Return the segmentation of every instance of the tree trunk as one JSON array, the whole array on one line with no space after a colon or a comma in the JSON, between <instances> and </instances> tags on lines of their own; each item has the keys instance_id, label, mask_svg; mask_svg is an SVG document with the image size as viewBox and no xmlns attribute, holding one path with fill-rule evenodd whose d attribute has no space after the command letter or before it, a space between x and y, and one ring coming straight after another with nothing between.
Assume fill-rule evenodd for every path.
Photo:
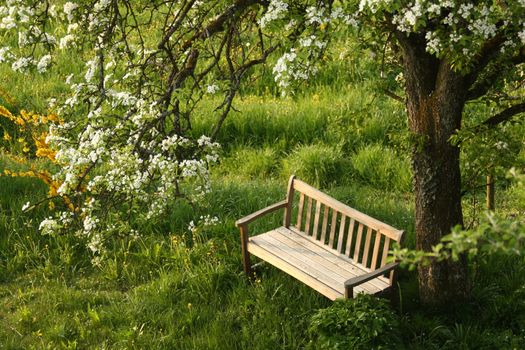
<instances>
[{"instance_id":1,"label":"tree trunk","mask_svg":"<svg viewBox=\"0 0 525 350\"><path fill-rule=\"evenodd\" d=\"M461 118L466 99L465 94L465 80L458 74L453 72L448 63L433 58L424 51L424 45L403 46L409 126L416 139L412 160L414 179L416 222L416 249L426 251L431 251L432 246L438 244L443 236L451 232L452 227L463 224L461 200L461 178L459 160L459 148L450 144L449 139L461 126ZM466 259L464 257L458 261L433 262L428 266L420 266L418 270L420 297L422 304L442 304L467 298L469 291Z\"/></svg>"}]
</instances>

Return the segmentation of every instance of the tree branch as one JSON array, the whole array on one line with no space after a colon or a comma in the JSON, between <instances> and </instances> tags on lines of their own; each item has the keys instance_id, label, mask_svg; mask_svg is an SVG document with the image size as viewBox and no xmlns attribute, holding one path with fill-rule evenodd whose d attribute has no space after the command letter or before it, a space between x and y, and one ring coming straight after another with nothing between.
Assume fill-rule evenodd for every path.
<instances>
[{"instance_id":1,"label":"tree branch","mask_svg":"<svg viewBox=\"0 0 525 350\"><path fill-rule=\"evenodd\" d=\"M470 85L466 100L474 100L486 94L489 90L500 78L504 76L502 69L506 69L504 65L499 65L485 74L482 73L498 55L500 51L500 46L493 42L492 45L488 45L482 52L485 52L478 62L479 62L478 67L470 73L467 77L468 84ZM516 56L515 56L508 62L513 66L520 64L525 62L525 47L523 47ZM482 80L478 80L482 76L483 75Z\"/></svg>"},{"instance_id":2,"label":"tree branch","mask_svg":"<svg viewBox=\"0 0 525 350\"><path fill-rule=\"evenodd\" d=\"M402 97L387 89L382 89L382 92L387 96L399 102L404 103L406 102L405 98L402 98Z\"/></svg>"},{"instance_id":3,"label":"tree branch","mask_svg":"<svg viewBox=\"0 0 525 350\"><path fill-rule=\"evenodd\" d=\"M512 106L489 118L482 123L481 126L491 127L509 121L513 117L518 114L525 113L525 102L523 102Z\"/></svg>"}]
</instances>

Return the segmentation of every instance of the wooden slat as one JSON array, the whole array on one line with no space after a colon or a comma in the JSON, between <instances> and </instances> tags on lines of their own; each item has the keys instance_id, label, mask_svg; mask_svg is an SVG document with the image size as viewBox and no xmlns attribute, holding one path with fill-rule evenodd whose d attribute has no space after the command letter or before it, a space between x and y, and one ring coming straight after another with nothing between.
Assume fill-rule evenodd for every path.
<instances>
[{"instance_id":1,"label":"wooden slat","mask_svg":"<svg viewBox=\"0 0 525 350\"><path fill-rule=\"evenodd\" d=\"M372 272L372 270L358 263L351 258L353 257L349 257L339 252L335 249L327 246L314 239L310 236L307 236L304 232L300 231L293 227L287 229L282 227L275 230L282 230L283 234L287 234L291 235L295 234L308 241L325 250L333 255L345 263L349 263L353 266L355 266L362 270L366 272ZM383 277L379 277L384 282L388 284L388 279Z\"/></svg>"},{"instance_id":2,"label":"wooden slat","mask_svg":"<svg viewBox=\"0 0 525 350\"><path fill-rule=\"evenodd\" d=\"M320 281L312 272L306 272L298 269L295 266L291 265L273 252L269 251L266 247L255 244L249 244L249 251L254 255L264 260L309 286L330 299L334 300L340 297L340 293L336 291Z\"/></svg>"},{"instance_id":3,"label":"wooden slat","mask_svg":"<svg viewBox=\"0 0 525 350\"><path fill-rule=\"evenodd\" d=\"M353 233L355 224L355 220L352 218L351 218L347 235L347 242L346 246L345 255L350 256L352 239L353 239Z\"/></svg>"},{"instance_id":4,"label":"wooden slat","mask_svg":"<svg viewBox=\"0 0 525 350\"><path fill-rule=\"evenodd\" d=\"M376 270L378 266L378 255L380 246L381 238L382 234L378 231L376 233L373 251L371 266L370 267L372 270Z\"/></svg>"},{"instance_id":5,"label":"wooden slat","mask_svg":"<svg viewBox=\"0 0 525 350\"><path fill-rule=\"evenodd\" d=\"M326 235L328 223L329 206L325 206L324 209L323 219L321 231L321 237L320 241L324 244L326 240Z\"/></svg>"},{"instance_id":6,"label":"wooden slat","mask_svg":"<svg viewBox=\"0 0 525 350\"><path fill-rule=\"evenodd\" d=\"M307 249L308 253L314 252L321 258L314 257L316 261L327 267L331 271L339 271L338 273L342 276L346 277L356 275L361 275L370 271L367 271L350 260L344 259L337 255L337 253L326 249L326 245L320 245L318 241L313 240L311 237L294 234L294 232L282 227L266 233L273 236L276 232L286 240L291 240ZM381 278L378 280L375 279L369 282L372 285L364 287L368 292L373 293L388 287L388 283L386 278ZM326 261L330 262L328 266ZM343 289L341 289L341 293L343 293ZM303 250L302 254L305 254ZM325 260L319 260L320 258Z\"/></svg>"},{"instance_id":7,"label":"wooden slat","mask_svg":"<svg viewBox=\"0 0 525 350\"><path fill-rule=\"evenodd\" d=\"M359 223L358 230L356 238L356 242L354 251L354 255L353 260L357 262L359 256L361 243L363 228L363 224L361 223Z\"/></svg>"},{"instance_id":8,"label":"wooden slat","mask_svg":"<svg viewBox=\"0 0 525 350\"><path fill-rule=\"evenodd\" d=\"M361 263L363 265L366 267L368 266L368 254L369 256L371 237L373 232L372 228L368 227L366 235L364 250L363 251L363 255Z\"/></svg>"},{"instance_id":9,"label":"wooden slat","mask_svg":"<svg viewBox=\"0 0 525 350\"><path fill-rule=\"evenodd\" d=\"M344 282L351 278L363 275L365 272L354 266L348 266L351 264L341 264L340 260L336 258L334 262L328 258L331 254L325 251L314 244L302 239L296 239L301 237L288 234L284 234L278 231L272 231L267 233L266 240L270 242L275 246L309 266L313 266L318 272L329 277L336 284L328 285L342 294L344 291ZM383 282L377 285L368 283L360 285L357 292L363 292L369 294L374 294L389 286ZM331 283L328 279L326 283Z\"/></svg>"},{"instance_id":10,"label":"wooden slat","mask_svg":"<svg viewBox=\"0 0 525 350\"><path fill-rule=\"evenodd\" d=\"M381 267L385 265L387 260L390 244L390 239L389 237L385 237L385 239L383 249L383 253L381 261Z\"/></svg>"},{"instance_id":11,"label":"wooden slat","mask_svg":"<svg viewBox=\"0 0 525 350\"><path fill-rule=\"evenodd\" d=\"M344 230L346 222L346 216L344 215L343 214L341 219L339 233L337 248L337 250L340 254L341 253L343 245L344 234Z\"/></svg>"},{"instance_id":12,"label":"wooden slat","mask_svg":"<svg viewBox=\"0 0 525 350\"><path fill-rule=\"evenodd\" d=\"M306 219L304 232L308 235L310 234L310 221L311 217L312 203L313 199L310 197L308 197L307 211L306 215Z\"/></svg>"},{"instance_id":13,"label":"wooden slat","mask_svg":"<svg viewBox=\"0 0 525 350\"><path fill-rule=\"evenodd\" d=\"M333 245L335 237L335 234L337 222L337 218L339 213L335 210L332 209L332 219L330 232L329 243L329 247L333 249Z\"/></svg>"},{"instance_id":14,"label":"wooden slat","mask_svg":"<svg viewBox=\"0 0 525 350\"><path fill-rule=\"evenodd\" d=\"M339 275L327 269L323 264L311 259L316 253L310 252L302 247L298 247L293 242L293 240L287 240L274 231L270 231L256 243L260 246L265 246L268 250L276 252L279 257L290 264L306 272L311 272L311 275L321 282L325 284L336 291L344 281L344 276Z\"/></svg>"},{"instance_id":15,"label":"wooden slat","mask_svg":"<svg viewBox=\"0 0 525 350\"><path fill-rule=\"evenodd\" d=\"M288 228L290 225L292 212L292 208L294 195L294 188L293 184L294 184L295 175L291 175L289 180L287 194L286 198L287 204L286 208L285 209L284 222L284 226Z\"/></svg>"},{"instance_id":16,"label":"wooden slat","mask_svg":"<svg viewBox=\"0 0 525 350\"><path fill-rule=\"evenodd\" d=\"M301 224L302 224L303 209L304 205L304 200L305 196L304 193L301 193L300 196L298 210L297 222L296 225L297 229L302 230Z\"/></svg>"},{"instance_id":17,"label":"wooden slat","mask_svg":"<svg viewBox=\"0 0 525 350\"><path fill-rule=\"evenodd\" d=\"M314 226L312 234L313 237L317 239L318 235L319 225L321 209L321 202L319 201L317 201L316 206L314 222Z\"/></svg>"},{"instance_id":18,"label":"wooden slat","mask_svg":"<svg viewBox=\"0 0 525 350\"><path fill-rule=\"evenodd\" d=\"M400 239L402 231L398 230L391 226L384 223L365 214L342 203L300 180L294 179L294 189L314 199L319 201L345 215L353 218L357 221L362 223L369 227L370 227L377 231L381 231L384 235L396 241Z\"/></svg>"}]
</instances>

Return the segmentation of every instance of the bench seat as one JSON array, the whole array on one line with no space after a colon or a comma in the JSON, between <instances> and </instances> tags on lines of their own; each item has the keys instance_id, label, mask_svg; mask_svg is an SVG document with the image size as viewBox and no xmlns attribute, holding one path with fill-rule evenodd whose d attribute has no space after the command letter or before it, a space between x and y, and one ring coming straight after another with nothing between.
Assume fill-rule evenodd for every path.
<instances>
[{"instance_id":1,"label":"bench seat","mask_svg":"<svg viewBox=\"0 0 525 350\"><path fill-rule=\"evenodd\" d=\"M364 275L369 272L343 255L325 248L315 243L307 236L292 228L280 227L271 231L250 238L248 244L248 251L252 254L269 263L316 290L331 300L343 298L345 293L345 281ZM353 291L355 297L358 293L377 294L389 288L390 284L387 278L381 276L355 287Z\"/></svg>"}]
</instances>

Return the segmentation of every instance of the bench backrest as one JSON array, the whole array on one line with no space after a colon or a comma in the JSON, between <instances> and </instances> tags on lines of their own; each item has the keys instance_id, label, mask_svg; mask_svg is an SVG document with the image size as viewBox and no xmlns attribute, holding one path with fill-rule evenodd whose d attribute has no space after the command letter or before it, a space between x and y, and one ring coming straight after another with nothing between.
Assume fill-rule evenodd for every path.
<instances>
[{"instance_id":1,"label":"bench backrest","mask_svg":"<svg viewBox=\"0 0 525 350\"><path fill-rule=\"evenodd\" d=\"M372 271L386 264L389 251L393 241L401 243L403 232L352 208L338 201L324 193L292 176L289 182L287 198L288 203L285 215L285 226L308 236L319 244L348 257L368 270ZM297 194L298 198L297 214L293 216L294 198Z\"/></svg>"}]
</instances>

